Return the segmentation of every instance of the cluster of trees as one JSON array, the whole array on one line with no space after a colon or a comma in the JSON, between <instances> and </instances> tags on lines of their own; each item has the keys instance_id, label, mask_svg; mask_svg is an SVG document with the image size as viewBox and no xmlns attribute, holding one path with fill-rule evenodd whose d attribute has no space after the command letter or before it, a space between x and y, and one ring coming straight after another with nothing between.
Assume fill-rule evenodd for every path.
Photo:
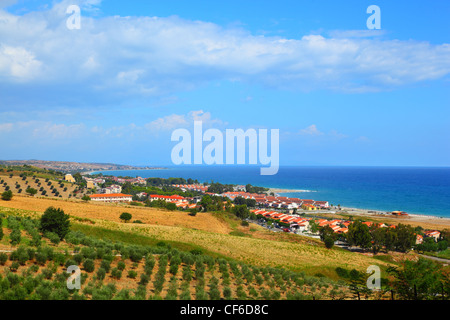
<instances>
[{"instance_id":1,"label":"cluster of trees","mask_svg":"<svg viewBox=\"0 0 450 320\"><path fill-rule=\"evenodd\" d=\"M162 208L172 211L178 210L177 209L176 203L168 202L164 200L157 199L152 201L148 200L145 201L146 206L156 208Z\"/></svg>"},{"instance_id":2,"label":"cluster of trees","mask_svg":"<svg viewBox=\"0 0 450 320\"><path fill-rule=\"evenodd\" d=\"M236 205L246 205L248 207L252 207L252 208L256 207L256 203L257 204L255 199L246 199L242 197L236 197L233 202Z\"/></svg>"},{"instance_id":3,"label":"cluster of trees","mask_svg":"<svg viewBox=\"0 0 450 320\"><path fill-rule=\"evenodd\" d=\"M357 220L349 226L349 230L345 237L346 241L351 245L358 246L364 249L371 249L374 254L378 253L384 248L386 252L393 250L403 252L407 252L412 249L416 241L416 232L414 228L408 225L400 224L395 228L383 228L379 227L374 224L370 227Z\"/></svg>"},{"instance_id":4,"label":"cluster of trees","mask_svg":"<svg viewBox=\"0 0 450 320\"><path fill-rule=\"evenodd\" d=\"M196 178L195 180L190 178L186 180L187 179L181 178L170 178L166 179L162 178L148 178L147 180L146 178L147 184L147 186L166 186L178 184L199 184L198 180Z\"/></svg>"},{"instance_id":5,"label":"cluster of trees","mask_svg":"<svg viewBox=\"0 0 450 320\"><path fill-rule=\"evenodd\" d=\"M208 192L219 194L221 194L225 192L230 192L234 191L234 185L228 184L222 184L218 182L211 182L209 187L208 188Z\"/></svg>"},{"instance_id":6,"label":"cluster of trees","mask_svg":"<svg viewBox=\"0 0 450 320\"><path fill-rule=\"evenodd\" d=\"M200 205L202 209L200 210L207 212L221 211L226 210L230 210L231 206L231 201L227 198L226 198L219 196L212 196L207 194L203 196L201 200L198 204Z\"/></svg>"},{"instance_id":7,"label":"cluster of trees","mask_svg":"<svg viewBox=\"0 0 450 320\"><path fill-rule=\"evenodd\" d=\"M324 227L320 227L314 226L318 229L321 239L325 244L327 248L333 247L335 241L339 239L345 241L350 245L359 247L365 250L370 250L375 254L384 249L386 252L396 250L394 251L407 252L415 246L417 231L412 227L408 225L400 224L395 228L378 227L375 223L370 227L358 220L349 225L347 233L339 235L333 232L333 231L328 225Z\"/></svg>"},{"instance_id":8,"label":"cluster of trees","mask_svg":"<svg viewBox=\"0 0 450 320\"><path fill-rule=\"evenodd\" d=\"M445 229L440 232L440 236L436 241L434 237L425 237L422 243L415 246L416 250L420 252L437 252L446 250L449 246L450 242L450 231L449 229ZM423 235L423 232L419 231L419 234Z\"/></svg>"},{"instance_id":9,"label":"cluster of trees","mask_svg":"<svg viewBox=\"0 0 450 320\"><path fill-rule=\"evenodd\" d=\"M402 300L450 300L450 273L434 262L428 259L421 258L417 261L413 261L407 260L403 262L400 267L391 267L387 270L394 278L389 285L391 290Z\"/></svg>"},{"instance_id":10,"label":"cluster of trees","mask_svg":"<svg viewBox=\"0 0 450 320\"><path fill-rule=\"evenodd\" d=\"M266 193L270 190L268 188L253 186L251 184L247 184L245 188L247 193L254 193L261 194Z\"/></svg>"}]
</instances>

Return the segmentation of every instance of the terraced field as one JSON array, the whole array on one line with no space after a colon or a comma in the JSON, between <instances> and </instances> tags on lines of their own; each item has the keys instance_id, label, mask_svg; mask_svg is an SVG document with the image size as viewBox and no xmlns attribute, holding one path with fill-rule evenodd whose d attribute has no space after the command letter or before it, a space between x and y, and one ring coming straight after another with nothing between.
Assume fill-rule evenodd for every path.
<instances>
[{"instance_id":1,"label":"terraced field","mask_svg":"<svg viewBox=\"0 0 450 320\"><path fill-rule=\"evenodd\" d=\"M150 243L164 241L197 248L225 257L232 258L246 263L263 266L282 267L298 271L304 271L311 275L319 273L332 278L336 276L334 271L336 267L359 270L364 273L368 266L376 264L384 269L389 263L372 257L335 248L331 250L325 248L320 241L296 235L275 234L252 224L248 228L228 222L209 213L199 213L194 217L190 216L185 212L177 211L173 212L149 208L137 207L114 204L99 204L76 201L44 199L21 196L15 196L12 201L0 202L4 212L11 210L16 214L37 217L51 206L63 209L65 213L70 215L75 223L73 228L79 230L90 226L89 230L82 230L94 234L98 237L106 237L109 231L121 234L123 239L134 236L141 236ZM119 218L120 214L125 211L131 213L134 220L141 220L143 224L127 223L122 223Z\"/></svg>"}]
</instances>

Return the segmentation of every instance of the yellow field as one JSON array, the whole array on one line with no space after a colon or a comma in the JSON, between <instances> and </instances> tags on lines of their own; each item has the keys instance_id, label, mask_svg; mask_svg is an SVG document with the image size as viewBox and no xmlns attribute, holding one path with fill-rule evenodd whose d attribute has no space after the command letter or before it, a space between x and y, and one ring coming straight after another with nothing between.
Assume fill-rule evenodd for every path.
<instances>
[{"instance_id":1,"label":"yellow field","mask_svg":"<svg viewBox=\"0 0 450 320\"><path fill-rule=\"evenodd\" d=\"M369 265L378 265L383 268L388 264L366 255L350 252L337 248L330 250L326 249L320 241L296 235L275 234L252 225L245 232L247 236L234 236L229 234L233 229L230 225L208 213L198 213L196 217L191 217L185 212L172 212L148 208L111 204L86 203L77 201L42 199L23 196L16 196L10 201L1 201L0 206L10 208L26 210L30 212L43 213L45 209L51 206L63 209L65 213L74 217L87 218L95 221L95 226L113 230L118 230L148 237L156 240L173 241L189 244L194 244L207 250L251 264L277 266L306 271L311 274L318 272L328 275L338 266L349 269L356 269L364 272ZM121 223L119 217L123 211L131 213L134 220L141 220L145 224Z\"/></svg>"}]
</instances>

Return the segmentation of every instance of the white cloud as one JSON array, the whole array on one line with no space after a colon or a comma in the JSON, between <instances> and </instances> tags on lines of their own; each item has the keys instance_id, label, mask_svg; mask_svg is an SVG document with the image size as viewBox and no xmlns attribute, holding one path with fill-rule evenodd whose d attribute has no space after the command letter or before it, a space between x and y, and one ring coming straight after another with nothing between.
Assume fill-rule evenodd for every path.
<instances>
[{"instance_id":1,"label":"white cloud","mask_svg":"<svg viewBox=\"0 0 450 320\"><path fill-rule=\"evenodd\" d=\"M22 47L15 47L2 45L0 48L0 74L8 78L12 81L23 81L32 80L40 72L40 68L42 64L40 61L36 60L34 54L28 51Z\"/></svg>"},{"instance_id":2,"label":"white cloud","mask_svg":"<svg viewBox=\"0 0 450 320\"><path fill-rule=\"evenodd\" d=\"M203 125L207 127L227 124L220 120L212 118L211 113L209 112L205 112L202 110L195 110L197 111L192 111L185 115L174 114L160 118L145 125L146 128L153 131L164 131L177 129L183 127L187 127L193 125L194 121L202 121Z\"/></svg>"},{"instance_id":3,"label":"white cloud","mask_svg":"<svg viewBox=\"0 0 450 320\"><path fill-rule=\"evenodd\" d=\"M13 124L11 123L3 123L1 124L0 125L0 133L10 132L13 128Z\"/></svg>"},{"instance_id":4,"label":"white cloud","mask_svg":"<svg viewBox=\"0 0 450 320\"><path fill-rule=\"evenodd\" d=\"M29 13L19 17L0 9L0 43L0 86L19 80L30 84L47 85L46 90L54 90L55 85L64 86L77 93L81 100L90 93L99 99L126 98L130 94L144 97L169 95L182 90L189 90L210 81L224 80L237 81L248 81L274 87L301 90L323 89L348 92L360 92L388 90L408 84L444 78L450 73L450 45L413 41L383 40L377 33L351 30L335 32L327 37L319 35L306 35L299 39L290 39L267 36L256 36L241 29L221 27L213 23L187 20L176 17L121 17L117 16L97 17L82 15L82 26L80 30L67 30L66 25L67 14L65 10L69 4L78 3L94 11L101 3L97 0L79 1L65 0L47 10Z\"/></svg>"},{"instance_id":5,"label":"white cloud","mask_svg":"<svg viewBox=\"0 0 450 320\"><path fill-rule=\"evenodd\" d=\"M153 121L145 125L147 129L155 131L166 130L172 130L188 124L187 120L186 120L184 115L180 115L174 114L172 115L163 117Z\"/></svg>"},{"instance_id":6,"label":"white cloud","mask_svg":"<svg viewBox=\"0 0 450 320\"><path fill-rule=\"evenodd\" d=\"M324 134L324 133L318 130L315 124L314 124L304 129L301 129L299 133L300 135L315 136L320 136Z\"/></svg>"}]
</instances>

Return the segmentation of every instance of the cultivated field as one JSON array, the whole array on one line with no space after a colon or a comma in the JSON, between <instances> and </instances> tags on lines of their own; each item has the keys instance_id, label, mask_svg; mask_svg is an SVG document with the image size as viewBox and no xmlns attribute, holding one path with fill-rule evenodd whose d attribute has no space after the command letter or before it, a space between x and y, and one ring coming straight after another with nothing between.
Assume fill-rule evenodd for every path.
<instances>
[{"instance_id":1,"label":"cultivated field","mask_svg":"<svg viewBox=\"0 0 450 320\"><path fill-rule=\"evenodd\" d=\"M232 258L246 263L263 266L282 267L305 272L312 275L318 273L323 274L332 278L336 276L334 271L336 267L342 267L348 269L354 269L364 272L369 265L379 265L383 270L388 264L372 257L335 248L331 250L326 249L320 241L296 235L275 234L252 224L247 228L235 226L209 213L199 213L194 217L189 216L186 212L174 211L174 212L148 208L109 204L86 203L78 201L43 199L22 196L16 196L10 201L1 201L0 206L12 209L15 213L38 216L51 206L63 209L65 213L69 214L80 227L84 224L96 229L97 235L104 236L108 231L116 231L125 235L141 236L152 241L165 241L194 246L221 256ZM141 220L144 224L122 223L119 218L120 214L126 211L133 215L133 220ZM6 213L9 209L3 209Z\"/></svg>"}]
</instances>

